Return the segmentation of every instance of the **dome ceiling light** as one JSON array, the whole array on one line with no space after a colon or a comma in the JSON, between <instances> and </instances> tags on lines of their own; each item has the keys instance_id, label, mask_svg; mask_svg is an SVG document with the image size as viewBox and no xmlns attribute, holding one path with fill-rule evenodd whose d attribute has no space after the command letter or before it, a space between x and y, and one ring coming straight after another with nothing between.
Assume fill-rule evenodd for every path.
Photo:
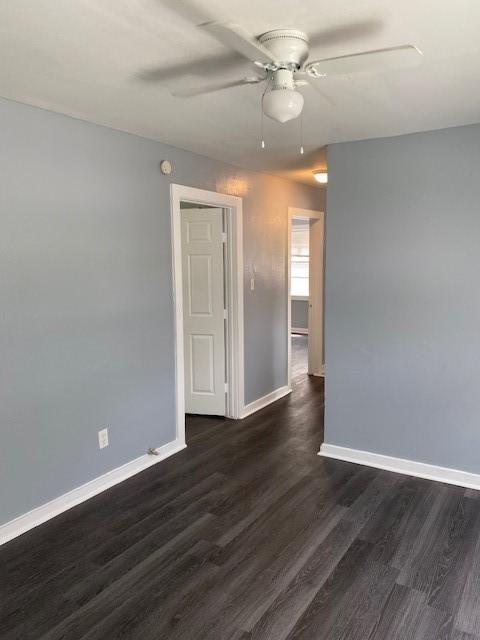
<instances>
[{"instance_id":1,"label":"dome ceiling light","mask_svg":"<svg viewBox=\"0 0 480 640\"><path fill-rule=\"evenodd\" d=\"M313 172L314 179L321 184L327 184L328 182L328 174L327 170L323 169L322 170L318 170Z\"/></svg>"},{"instance_id":2,"label":"dome ceiling light","mask_svg":"<svg viewBox=\"0 0 480 640\"><path fill-rule=\"evenodd\" d=\"M282 124L288 121L296 118L301 114L304 103L303 95L296 89L292 71L285 69L281 69L273 72L272 77L271 86L264 95L262 102L263 113L272 119Z\"/></svg>"}]
</instances>

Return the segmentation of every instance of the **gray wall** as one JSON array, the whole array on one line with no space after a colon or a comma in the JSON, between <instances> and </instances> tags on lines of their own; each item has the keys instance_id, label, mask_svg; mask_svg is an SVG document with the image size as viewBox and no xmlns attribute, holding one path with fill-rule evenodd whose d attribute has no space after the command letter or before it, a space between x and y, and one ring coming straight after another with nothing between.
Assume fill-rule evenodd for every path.
<instances>
[{"instance_id":1,"label":"gray wall","mask_svg":"<svg viewBox=\"0 0 480 640\"><path fill-rule=\"evenodd\" d=\"M291 324L292 328L304 329L308 329L308 320L309 300L295 300L291 299Z\"/></svg>"},{"instance_id":2,"label":"gray wall","mask_svg":"<svg viewBox=\"0 0 480 640\"><path fill-rule=\"evenodd\" d=\"M245 283L249 282L253 261L258 267L255 292L245 288L245 357L246 403L286 384L286 240L287 206L323 208L323 192L277 178L245 171L162 144L0 99L0 298L1 302L0 331L1 380L0 395L0 522L6 521L146 452L148 447L161 445L174 439L174 358L170 234L169 183L174 182L239 195L244 197ZM111 446L101 451L97 447L97 429L108 426ZM160 175L159 162L166 157L172 161L174 169L170 179Z\"/></svg>"},{"instance_id":3,"label":"gray wall","mask_svg":"<svg viewBox=\"0 0 480 640\"><path fill-rule=\"evenodd\" d=\"M480 204L480 125L386 139L334 145L328 151L329 183L327 196L326 331L326 443L335 444L480 473Z\"/></svg>"}]
</instances>

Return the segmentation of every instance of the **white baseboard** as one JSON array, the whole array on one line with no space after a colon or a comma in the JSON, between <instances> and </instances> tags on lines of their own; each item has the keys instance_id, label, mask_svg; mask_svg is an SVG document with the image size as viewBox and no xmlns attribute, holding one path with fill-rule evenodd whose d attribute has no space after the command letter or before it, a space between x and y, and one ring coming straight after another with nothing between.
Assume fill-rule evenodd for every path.
<instances>
[{"instance_id":1,"label":"white baseboard","mask_svg":"<svg viewBox=\"0 0 480 640\"><path fill-rule=\"evenodd\" d=\"M288 386L283 386L272 392L246 405L241 413L241 418L244 418L289 394L293 390Z\"/></svg>"},{"instance_id":2,"label":"white baseboard","mask_svg":"<svg viewBox=\"0 0 480 640\"><path fill-rule=\"evenodd\" d=\"M292 326L291 331L291 333L299 334L304 335L308 335L308 328L293 328Z\"/></svg>"},{"instance_id":3,"label":"white baseboard","mask_svg":"<svg viewBox=\"0 0 480 640\"><path fill-rule=\"evenodd\" d=\"M449 484L480 490L480 475L450 468L433 465L412 460L405 459L339 446L323 443L318 455L368 466L417 477Z\"/></svg>"},{"instance_id":4,"label":"white baseboard","mask_svg":"<svg viewBox=\"0 0 480 640\"><path fill-rule=\"evenodd\" d=\"M88 482L0 526L0 545L49 520L59 514L79 504L170 456L186 447L186 443L177 439L156 449L158 455L143 455Z\"/></svg>"}]
</instances>

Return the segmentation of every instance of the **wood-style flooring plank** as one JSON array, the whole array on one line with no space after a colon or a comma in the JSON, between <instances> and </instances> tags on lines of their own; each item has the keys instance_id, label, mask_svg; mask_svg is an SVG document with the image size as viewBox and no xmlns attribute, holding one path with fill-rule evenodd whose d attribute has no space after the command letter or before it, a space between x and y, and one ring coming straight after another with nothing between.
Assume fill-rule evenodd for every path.
<instances>
[{"instance_id":1,"label":"wood-style flooring plank","mask_svg":"<svg viewBox=\"0 0 480 640\"><path fill-rule=\"evenodd\" d=\"M454 613L458 606L467 576L467 572L478 534L478 501L463 497L463 491L457 487L446 487L439 496L417 538L413 543L412 552L399 577L399 583L416 589L427 594L429 605Z\"/></svg>"},{"instance_id":2,"label":"wood-style flooring plank","mask_svg":"<svg viewBox=\"0 0 480 640\"><path fill-rule=\"evenodd\" d=\"M466 576L458 610L456 614L455 625L458 630L467 633L480 635L480 534L477 539L475 547L471 555L470 564L466 569Z\"/></svg>"},{"instance_id":3,"label":"wood-style flooring plank","mask_svg":"<svg viewBox=\"0 0 480 640\"><path fill-rule=\"evenodd\" d=\"M251 630L253 639L258 640L268 638L284 639L304 613L310 603L339 563L350 547L354 544L358 529L354 523L342 519L335 527L314 553L301 568L297 574L277 597ZM362 554L371 545L359 541L354 547L353 558Z\"/></svg>"},{"instance_id":4,"label":"wood-style flooring plank","mask_svg":"<svg viewBox=\"0 0 480 640\"><path fill-rule=\"evenodd\" d=\"M368 640L450 640L452 631L452 616L437 609L428 606L426 595L402 585L395 584L393 589Z\"/></svg>"},{"instance_id":5,"label":"wood-style flooring plank","mask_svg":"<svg viewBox=\"0 0 480 640\"><path fill-rule=\"evenodd\" d=\"M457 629L454 629L449 639L450 640L479 640L480 636L476 636L466 633L462 632Z\"/></svg>"},{"instance_id":6,"label":"wood-style flooring plank","mask_svg":"<svg viewBox=\"0 0 480 640\"><path fill-rule=\"evenodd\" d=\"M369 637L378 617L378 610L382 609L394 586L398 570L371 560L372 546L368 542L356 541L343 557L325 583L317 593L288 636L288 640L310 640L314 638L327 638L331 640L340 640L344 638L351 640L364 640Z\"/></svg>"}]
</instances>

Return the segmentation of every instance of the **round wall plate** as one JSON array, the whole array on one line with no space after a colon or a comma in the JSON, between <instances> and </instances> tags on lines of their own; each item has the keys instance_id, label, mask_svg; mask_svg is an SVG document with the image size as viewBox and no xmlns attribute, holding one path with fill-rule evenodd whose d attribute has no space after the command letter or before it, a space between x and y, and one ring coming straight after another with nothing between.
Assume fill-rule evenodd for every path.
<instances>
[{"instance_id":1,"label":"round wall plate","mask_svg":"<svg viewBox=\"0 0 480 640\"><path fill-rule=\"evenodd\" d=\"M167 160L163 160L160 164L160 168L162 173L165 175L170 175L172 171L172 167L171 163Z\"/></svg>"}]
</instances>

